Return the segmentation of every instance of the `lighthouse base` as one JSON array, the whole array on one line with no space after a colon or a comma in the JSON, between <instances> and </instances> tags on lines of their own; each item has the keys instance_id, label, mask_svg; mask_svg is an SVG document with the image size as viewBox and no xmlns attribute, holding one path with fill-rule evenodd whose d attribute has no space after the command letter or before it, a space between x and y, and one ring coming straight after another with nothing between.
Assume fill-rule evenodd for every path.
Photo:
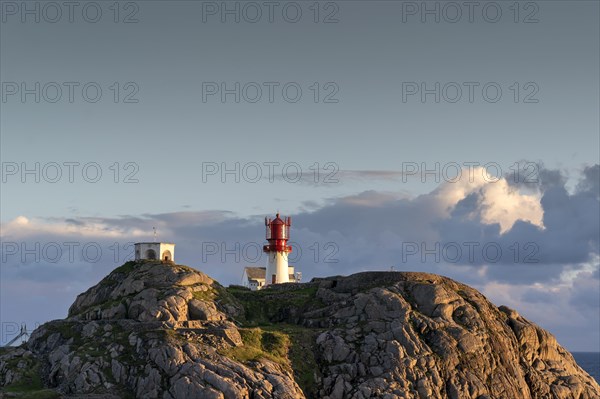
<instances>
[{"instance_id":1,"label":"lighthouse base","mask_svg":"<svg viewBox=\"0 0 600 399\"><path fill-rule=\"evenodd\" d=\"M286 283L290 282L289 275L288 254L282 251L268 252L267 255L268 257L267 262L265 280L265 285L273 284Z\"/></svg>"}]
</instances>

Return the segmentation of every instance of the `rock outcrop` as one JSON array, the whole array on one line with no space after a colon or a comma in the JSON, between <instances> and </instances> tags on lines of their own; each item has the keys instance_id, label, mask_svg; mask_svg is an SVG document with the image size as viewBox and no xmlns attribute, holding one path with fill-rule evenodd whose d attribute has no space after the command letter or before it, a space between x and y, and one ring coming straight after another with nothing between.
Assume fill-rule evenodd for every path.
<instances>
[{"instance_id":1,"label":"rock outcrop","mask_svg":"<svg viewBox=\"0 0 600 399\"><path fill-rule=\"evenodd\" d=\"M495 306L476 290L447 278L424 273L370 272L349 276L317 279L305 284L286 284L255 292L238 287L225 288L202 273L185 266L158 262L143 261L126 263L75 300L66 319L49 322L38 328L24 346L0 353L0 396L18 396L37 388L46 397L227 398L289 398L364 399L368 398L533 399L599 399L600 387L556 341L552 335L521 317L515 310Z\"/></svg>"},{"instance_id":2,"label":"rock outcrop","mask_svg":"<svg viewBox=\"0 0 600 399\"><path fill-rule=\"evenodd\" d=\"M79 296L69 310L69 318L47 323L35 330L26 346L0 357L0 386L26 384L27 373L19 373L34 366L39 369L42 382L66 396L100 394L104 397L171 398L302 398L302 392L295 382L290 367L265 358L257 359L250 364L244 364L227 357L228 350L244 345L239 330L225 311L233 315L240 310L234 303L217 305L219 300L227 297L225 289L207 276L186 266L157 262L130 262L112 272L98 284ZM20 357L24 365L21 369L12 367Z\"/></svg>"},{"instance_id":3,"label":"rock outcrop","mask_svg":"<svg viewBox=\"0 0 600 399\"><path fill-rule=\"evenodd\" d=\"M566 398L579 399L600 397L600 387L587 373L577 366L571 354L559 345L551 334L521 317L516 311L503 307L497 308L476 290L441 276L418 273L362 273L344 278L321 279L316 295L324 301L325 308L306 315L305 324L318 325L327 329L317 337L318 353L322 354L322 372L324 376L319 394L330 399L349 398L358 399L374 397L391 398L471 398L475 399L510 398Z\"/></svg>"}]
</instances>

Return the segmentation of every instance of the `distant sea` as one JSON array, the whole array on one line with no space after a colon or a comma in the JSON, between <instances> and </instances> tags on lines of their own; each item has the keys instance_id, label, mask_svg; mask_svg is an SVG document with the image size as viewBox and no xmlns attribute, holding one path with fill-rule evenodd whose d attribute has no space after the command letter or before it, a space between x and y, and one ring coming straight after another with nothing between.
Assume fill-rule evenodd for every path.
<instances>
[{"instance_id":1,"label":"distant sea","mask_svg":"<svg viewBox=\"0 0 600 399\"><path fill-rule=\"evenodd\" d=\"M600 352L571 352L579 366L587 372L600 384Z\"/></svg>"}]
</instances>

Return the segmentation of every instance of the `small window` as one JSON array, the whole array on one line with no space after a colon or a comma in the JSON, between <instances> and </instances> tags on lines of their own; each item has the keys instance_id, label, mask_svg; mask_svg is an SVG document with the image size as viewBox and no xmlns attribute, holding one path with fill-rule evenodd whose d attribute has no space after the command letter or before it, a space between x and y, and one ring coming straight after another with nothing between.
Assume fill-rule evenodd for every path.
<instances>
[{"instance_id":1,"label":"small window","mask_svg":"<svg viewBox=\"0 0 600 399\"><path fill-rule=\"evenodd\" d=\"M148 249L145 254L145 258L147 259L151 259L152 260L156 259L156 252L154 250L150 249Z\"/></svg>"}]
</instances>

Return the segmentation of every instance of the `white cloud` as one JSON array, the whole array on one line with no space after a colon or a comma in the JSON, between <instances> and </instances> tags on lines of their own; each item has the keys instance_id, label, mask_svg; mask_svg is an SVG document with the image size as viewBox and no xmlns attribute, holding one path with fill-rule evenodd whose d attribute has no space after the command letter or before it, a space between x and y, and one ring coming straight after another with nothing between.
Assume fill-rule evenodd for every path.
<instances>
[{"instance_id":1,"label":"white cloud","mask_svg":"<svg viewBox=\"0 0 600 399\"><path fill-rule=\"evenodd\" d=\"M517 188L509 185L505 177L497 178L491 175L483 168L473 168L472 172L464 170L457 182L446 182L433 192L440 203L448 213L462 200L471 194L476 193L480 195L479 207L470 216L474 218L478 217L484 224L500 224L502 234L509 231L516 221L520 220L529 222L543 229L543 209L540 202L542 194L538 192L531 194L522 192Z\"/></svg>"},{"instance_id":2,"label":"white cloud","mask_svg":"<svg viewBox=\"0 0 600 399\"><path fill-rule=\"evenodd\" d=\"M62 237L71 236L101 239L106 238L119 239L141 237L145 237L151 234L148 230L142 229L135 226L121 226L113 224L110 219L94 218L71 219L51 218L31 218L21 215L12 220L1 224L2 237L5 239L23 239L28 237L44 235L50 235ZM154 224L161 224L161 221L155 221Z\"/></svg>"}]
</instances>

